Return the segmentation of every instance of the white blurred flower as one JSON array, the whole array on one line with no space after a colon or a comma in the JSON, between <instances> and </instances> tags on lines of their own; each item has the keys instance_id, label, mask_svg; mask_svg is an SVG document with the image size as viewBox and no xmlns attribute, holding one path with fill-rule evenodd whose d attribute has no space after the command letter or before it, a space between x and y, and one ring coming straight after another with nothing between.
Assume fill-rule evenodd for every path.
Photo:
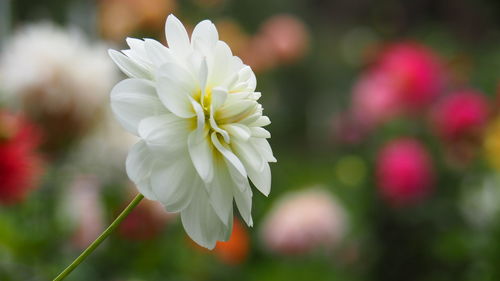
<instances>
[{"instance_id":1,"label":"white blurred flower","mask_svg":"<svg viewBox=\"0 0 500 281\"><path fill-rule=\"evenodd\" d=\"M96 175L103 181L122 180L125 175L123 164L130 149L139 139L135 136L130 134L122 129L120 125L115 120L111 112L106 111L100 121L97 127L90 134L80 141L76 147L69 153L66 169L66 173L70 174L85 173Z\"/></svg>"},{"instance_id":2,"label":"white blurred flower","mask_svg":"<svg viewBox=\"0 0 500 281\"><path fill-rule=\"evenodd\" d=\"M473 226L480 229L488 228L496 219L500 213L500 176L496 175L492 175L481 180L481 184L466 184L463 189L462 196L461 205L460 205L462 212L469 223Z\"/></svg>"},{"instance_id":3,"label":"white blurred flower","mask_svg":"<svg viewBox=\"0 0 500 281\"><path fill-rule=\"evenodd\" d=\"M107 94L117 78L117 74L112 64L106 56L104 46L98 45L91 45L77 30L65 30L48 23L39 23L26 26L18 31L8 42L4 47L0 60L0 87L3 87L7 95L7 102L24 106L28 103L29 110L37 110L36 115L45 114L57 114L61 112L71 112L76 119L86 119L93 118L96 112L100 109L107 98Z\"/></svg>"},{"instance_id":4,"label":"white blurred flower","mask_svg":"<svg viewBox=\"0 0 500 281\"><path fill-rule=\"evenodd\" d=\"M183 225L190 237L199 244L210 249L214 247L217 240L228 240L232 229L233 215L233 197L243 218L248 225L252 226L251 207L252 193L247 176L265 196L270 193L271 175L268 162L276 161L267 140L271 134L261 127L270 124L270 119L262 115L262 106L257 102L261 93L255 92L256 78L250 67L243 64L239 58L233 55L227 44L219 40L215 26L208 20L200 22L194 29L191 39L181 22L172 14L166 20L166 36L169 48L153 40L127 39L130 49L119 52L110 49L110 55L123 72L130 77L115 86L111 94L111 106L117 118L125 129L143 139L131 149L126 162L127 172L145 198L161 201L169 212L180 212Z\"/></svg>"},{"instance_id":5,"label":"white blurred flower","mask_svg":"<svg viewBox=\"0 0 500 281\"><path fill-rule=\"evenodd\" d=\"M335 246L343 237L346 231L346 215L343 208L332 194L321 188L313 188L300 191L290 192L277 201L266 218L264 224L261 234L266 245L270 250L280 253L287 254L302 254L321 247L329 248Z\"/></svg>"}]
</instances>

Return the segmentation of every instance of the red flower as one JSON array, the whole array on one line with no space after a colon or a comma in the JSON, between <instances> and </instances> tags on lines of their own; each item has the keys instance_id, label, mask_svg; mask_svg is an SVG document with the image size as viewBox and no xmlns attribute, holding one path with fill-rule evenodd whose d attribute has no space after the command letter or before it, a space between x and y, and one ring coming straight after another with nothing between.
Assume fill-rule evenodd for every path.
<instances>
[{"instance_id":1,"label":"red flower","mask_svg":"<svg viewBox=\"0 0 500 281\"><path fill-rule=\"evenodd\" d=\"M404 138L392 141L383 147L378 156L376 168L376 172L379 190L383 198L393 206L400 207L416 203L422 199L432 191L432 185L434 176L430 157L424 146L416 140Z\"/></svg>"},{"instance_id":2,"label":"red flower","mask_svg":"<svg viewBox=\"0 0 500 281\"><path fill-rule=\"evenodd\" d=\"M467 90L454 93L444 98L434 109L432 115L432 122L436 130L438 135L447 141L452 141L480 135L486 124L488 117L488 102L483 94L471 90Z\"/></svg>"},{"instance_id":3,"label":"red flower","mask_svg":"<svg viewBox=\"0 0 500 281\"><path fill-rule=\"evenodd\" d=\"M40 142L40 132L22 116L0 111L0 202L4 204L12 204L23 200L28 194L32 190L37 187L42 171L42 165L41 157L36 150Z\"/></svg>"}]
</instances>

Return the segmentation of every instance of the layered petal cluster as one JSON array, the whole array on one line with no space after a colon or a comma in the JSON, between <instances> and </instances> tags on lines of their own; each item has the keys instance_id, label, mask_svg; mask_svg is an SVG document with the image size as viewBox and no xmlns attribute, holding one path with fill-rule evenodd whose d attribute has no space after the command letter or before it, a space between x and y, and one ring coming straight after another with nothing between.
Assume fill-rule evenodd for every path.
<instances>
[{"instance_id":1,"label":"layered petal cluster","mask_svg":"<svg viewBox=\"0 0 500 281\"><path fill-rule=\"evenodd\" d=\"M130 78L117 83L111 94L112 110L123 127L141 139L131 150L126 161L127 174L146 198L161 201L168 212L180 212L183 225L190 237L199 244L210 249L214 247L217 240L227 241L231 233L233 218L233 198L242 217L249 226L253 224L251 213L252 193L248 178L252 181L256 188L266 195L270 193L271 175L268 162L276 162L267 140L271 134L262 127L270 124L269 118L263 115L263 108L258 102L261 93L255 92L256 80L253 70L233 54L227 44L219 40L215 26L208 20L200 22L194 29L190 38L181 22L171 14L166 21L167 47L154 40L126 39L130 49L119 51L110 50L109 54L118 66Z\"/></svg>"}]
</instances>

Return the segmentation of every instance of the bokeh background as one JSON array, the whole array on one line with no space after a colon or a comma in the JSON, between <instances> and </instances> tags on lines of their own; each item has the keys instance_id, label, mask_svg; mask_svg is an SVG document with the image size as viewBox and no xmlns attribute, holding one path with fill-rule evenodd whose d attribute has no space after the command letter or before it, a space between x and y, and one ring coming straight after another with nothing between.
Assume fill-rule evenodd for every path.
<instances>
[{"instance_id":1,"label":"bokeh background","mask_svg":"<svg viewBox=\"0 0 500 281\"><path fill-rule=\"evenodd\" d=\"M136 193L123 168L128 149L136 140L120 128L109 112L109 90L122 76L107 55L107 48L126 49L126 37L153 38L165 42L163 29L166 16L172 12L190 28L205 17L215 22L221 38L256 72L266 114L271 118L272 146L279 163L272 165L273 183L269 199L256 192L253 198L254 228L246 228L237 216L231 241L218 244L214 251L203 250L188 239L176 215L165 213L159 204L144 200L112 236L77 269L67 280L135 281L140 280L322 280L341 281L372 280L389 281L500 280L500 114L498 110L500 89L500 2L456 0L383 1L321 0L0 0L0 280L50 280L69 264L114 218Z\"/></svg>"}]
</instances>

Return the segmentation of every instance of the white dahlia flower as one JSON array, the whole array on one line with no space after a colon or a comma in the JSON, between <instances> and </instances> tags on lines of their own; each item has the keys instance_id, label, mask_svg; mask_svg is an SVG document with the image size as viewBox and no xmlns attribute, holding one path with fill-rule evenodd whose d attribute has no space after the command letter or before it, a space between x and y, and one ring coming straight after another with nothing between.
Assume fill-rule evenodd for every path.
<instances>
[{"instance_id":1,"label":"white dahlia flower","mask_svg":"<svg viewBox=\"0 0 500 281\"><path fill-rule=\"evenodd\" d=\"M242 217L248 225L252 225L251 209L252 193L247 176L261 193L268 195L270 191L271 175L268 162L276 162L267 140L271 134L261 127L271 124L269 118L262 115L263 108L257 101L261 94L255 91L256 79L252 70L233 54L227 44L219 40L215 26L208 20L202 21L194 28L191 39L181 22L171 14L166 22L167 47L154 40L126 39L130 49L119 52L111 49L109 54L121 70L130 77L117 84L111 92L111 102L112 110L123 127L141 139L130 151L126 163L127 174L146 198L161 201L168 212L180 212L183 225L190 237L199 244L210 249L214 248L217 240L227 241L231 233L233 217L233 197Z\"/></svg>"}]
</instances>

